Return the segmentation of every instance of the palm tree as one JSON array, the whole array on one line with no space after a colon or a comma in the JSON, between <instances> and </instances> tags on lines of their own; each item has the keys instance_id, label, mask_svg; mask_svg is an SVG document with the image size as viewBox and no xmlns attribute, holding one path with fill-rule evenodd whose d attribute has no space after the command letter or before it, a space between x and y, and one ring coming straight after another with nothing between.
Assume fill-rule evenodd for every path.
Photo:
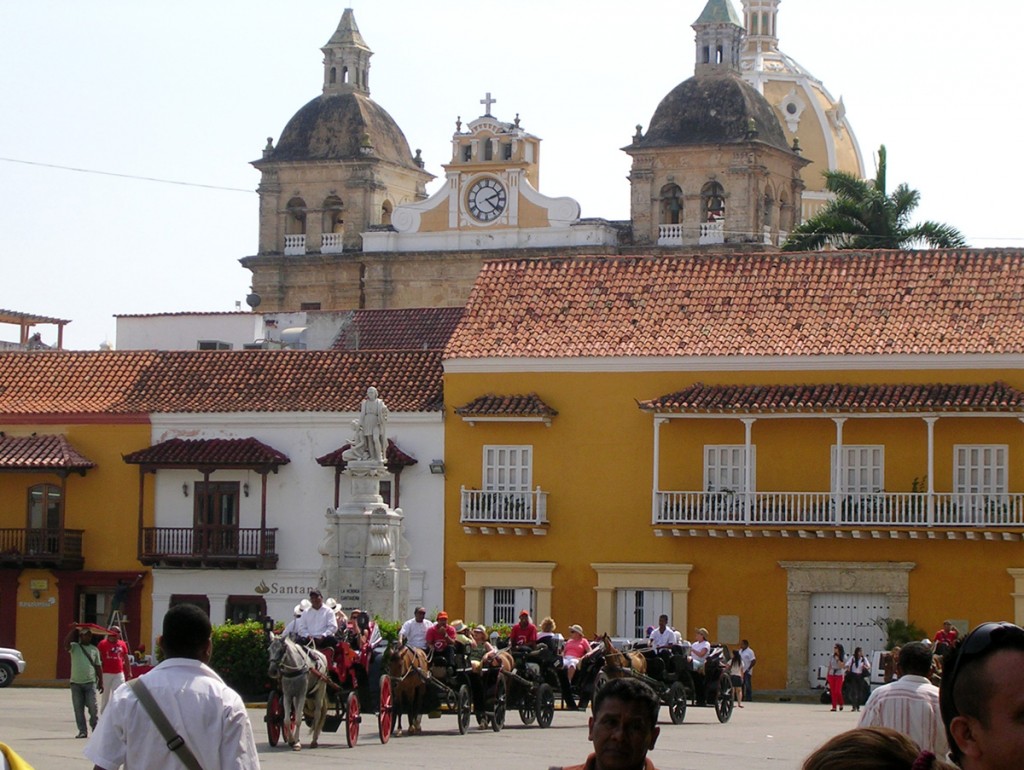
<instances>
[{"instance_id":1,"label":"palm tree","mask_svg":"<svg viewBox=\"0 0 1024 770\"><path fill-rule=\"evenodd\" d=\"M886 149L883 144L878 151L878 171L874 181L865 181L845 171L825 171L826 189L836 196L817 213L792 231L782 248L786 251L817 250L829 244L838 249L904 249L922 243L934 248L955 248L967 246L964 236L953 226L929 221L909 227L910 215L920 202L920 193L901 183L890 196L886 194Z\"/></svg>"}]
</instances>

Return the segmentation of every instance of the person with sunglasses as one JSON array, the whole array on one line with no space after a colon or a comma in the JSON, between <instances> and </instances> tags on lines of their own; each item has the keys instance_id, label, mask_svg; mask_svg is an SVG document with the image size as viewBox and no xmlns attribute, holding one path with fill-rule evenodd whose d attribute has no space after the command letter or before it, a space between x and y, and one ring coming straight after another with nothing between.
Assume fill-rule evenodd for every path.
<instances>
[{"instance_id":1,"label":"person with sunglasses","mask_svg":"<svg viewBox=\"0 0 1024 770\"><path fill-rule=\"evenodd\" d=\"M940 692L940 705L952 759L964 770L1001 770L1024 767L1024 638L1024 628L1008 622L987 622L973 629L948 655L943 665L944 674Z\"/></svg>"}]
</instances>

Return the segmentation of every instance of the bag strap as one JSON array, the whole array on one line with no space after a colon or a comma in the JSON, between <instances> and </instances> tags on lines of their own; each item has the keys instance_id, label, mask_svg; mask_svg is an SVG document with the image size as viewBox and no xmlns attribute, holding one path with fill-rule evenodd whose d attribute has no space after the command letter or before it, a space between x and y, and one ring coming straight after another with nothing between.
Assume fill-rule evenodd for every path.
<instances>
[{"instance_id":1,"label":"bag strap","mask_svg":"<svg viewBox=\"0 0 1024 770\"><path fill-rule=\"evenodd\" d=\"M141 676L128 681L126 686L130 687L166 742L169 750L176 755L189 770L202 770L202 767L183 739L175 730L143 681Z\"/></svg>"}]
</instances>

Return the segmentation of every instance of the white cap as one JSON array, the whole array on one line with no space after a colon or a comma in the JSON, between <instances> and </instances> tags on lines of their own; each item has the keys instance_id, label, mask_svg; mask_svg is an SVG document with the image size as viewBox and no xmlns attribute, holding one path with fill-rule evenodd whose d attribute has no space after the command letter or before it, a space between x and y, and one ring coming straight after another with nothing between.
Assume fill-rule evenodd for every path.
<instances>
[{"instance_id":1,"label":"white cap","mask_svg":"<svg viewBox=\"0 0 1024 770\"><path fill-rule=\"evenodd\" d=\"M302 599L299 605L303 611L310 609L312 605L309 599Z\"/></svg>"}]
</instances>

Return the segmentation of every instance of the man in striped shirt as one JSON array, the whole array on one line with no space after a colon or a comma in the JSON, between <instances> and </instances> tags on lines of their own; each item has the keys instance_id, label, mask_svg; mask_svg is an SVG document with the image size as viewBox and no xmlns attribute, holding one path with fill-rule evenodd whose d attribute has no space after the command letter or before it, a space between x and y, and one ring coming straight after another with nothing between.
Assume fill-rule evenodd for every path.
<instances>
[{"instance_id":1,"label":"man in striped shirt","mask_svg":"<svg viewBox=\"0 0 1024 770\"><path fill-rule=\"evenodd\" d=\"M859 725L891 728L911 738L924 750L932 751L937 757L944 758L949 750L939 704L939 689L928 680L932 666L932 654L929 646L919 642L906 644L901 650L897 661L899 679L872 692L863 709Z\"/></svg>"}]
</instances>

